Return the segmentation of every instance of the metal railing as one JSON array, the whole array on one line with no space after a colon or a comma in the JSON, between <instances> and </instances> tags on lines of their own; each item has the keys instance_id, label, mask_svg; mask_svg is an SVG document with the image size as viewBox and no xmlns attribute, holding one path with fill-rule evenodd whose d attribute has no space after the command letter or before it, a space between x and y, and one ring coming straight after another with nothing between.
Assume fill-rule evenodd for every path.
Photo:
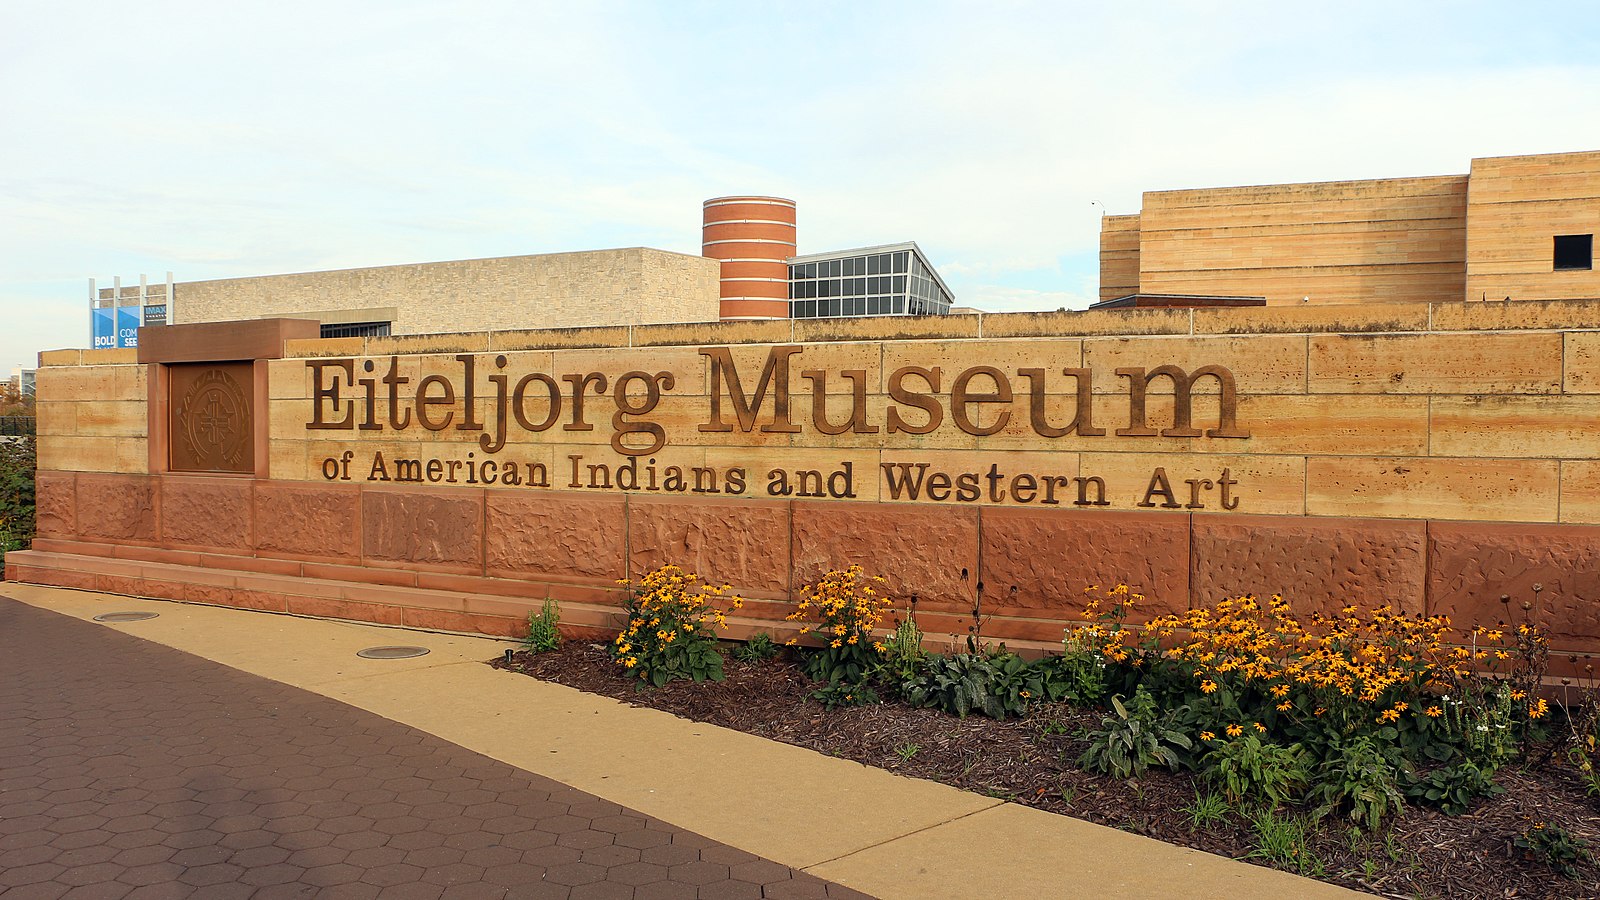
<instances>
[{"instance_id":1,"label":"metal railing","mask_svg":"<svg viewBox=\"0 0 1600 900\"><path fill-rule=\"evenodd\" d=\"M36 434L36 416L0 416L0 436L32 436Z\"/></svg>"}]
</instances>

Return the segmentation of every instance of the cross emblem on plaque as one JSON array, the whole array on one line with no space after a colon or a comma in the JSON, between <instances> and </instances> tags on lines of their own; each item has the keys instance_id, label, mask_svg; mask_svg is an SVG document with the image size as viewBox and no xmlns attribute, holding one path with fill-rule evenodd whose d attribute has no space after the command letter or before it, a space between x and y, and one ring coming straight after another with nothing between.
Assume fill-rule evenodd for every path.
<instances>
[{"instance_id":1,"label":"cross emblem on plaque","mask_svg":"<svg viewBox=\"0 0 1600 900\"><path fill-rule=\"evenodd\" d=\"M209 444L220 445L231 431L229 411L224 407L219 396L212 392L207 398L205 406L197 418L198 430Z\"/></svg>"}]
</instances>

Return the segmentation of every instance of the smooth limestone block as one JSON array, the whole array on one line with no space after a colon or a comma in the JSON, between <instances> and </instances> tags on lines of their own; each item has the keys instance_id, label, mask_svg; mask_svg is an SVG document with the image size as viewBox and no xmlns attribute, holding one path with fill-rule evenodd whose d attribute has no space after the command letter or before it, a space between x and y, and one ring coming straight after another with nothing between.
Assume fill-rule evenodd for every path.
<instances>
[{"instance_id":1,"label":"smooth limestone block","mask_svg":"<svg viewBox=\"0 0 1600 900\"><path fill-rule=\"evenodd\" d=\"M117 440L109 438L72 435L40 435L37 439L37 458L39 468L63 471L104 472L118 473L123 468Z\"/></svg>"},{"instance_id":2,"label":"smooth limestone block","mask_svg":"<svg viewBox=\"0 0 1600 900\"><path fill-rule=\"evenodd\" d=\"M1096 310L984 314L981 318L985 338L1057 336L1183 334L1189 333L1191 320L1188 309L1110 309Z\"/></svg>"},{"instance_id":3,"label":"smooth limestone block","mask_svg":"<svg viewBox=\"0 0 1600 900\"><path fill-rule=\"evenodd\" d=\"M337 338L287 339L284 343L283 356L290 358L346 357L359 357L365 353L365 338L356 336Z\"/></svg>"},{"instance_id":4,"label":"smooth limestone block","mask_svg":"<svg viewBox=\"0 0 1600 900\"><path fill-rule=\"evenodd\" d=\"M366 355L440 353L482 353L490 350L489 332L452 333L399 335L365 338Z\"/></svg>"},{"instance_id":5,"label":"smooth limestone block","mask_svg":"<svg viewBox=\"0 0 1600 900\"><path fill-rule=\"evenodd\" d=\"M1431 331L1445 331L1590 328L1600 328L1600 300L1523 300L1519 299L1511 302L1480 302L1442 303L1433 305ZM1550 260L1542 259L1547 267ZM1543 252L1548 253L1548 248L1542 247Z\"/></svg>"},{"instance_id":6,"label":"smooth limestone block","mask_svg":"<svg viewBox=\"0 0 1600 900\"><path fill-rule=\"evenodd\" d=\"M1578 458L1596 455L1596 435L1600 433L1600 396L1475 395L1432 398L1428 445L1433 455L1482 458L1502 457Z\"/></svg>"},{"instance_id":7,"label":"smooth limestone block","mask_svg":"<svg viewBox=\"0 0 1600 900\"><path fill-rule=\"evenodd\" d=\"M1600 393L1600 332L1576 332L1564 334L1564 366L1563 389L1565 393Z\"/></svg>"},{"instance_id":8,"label":"smooth limestone block","mask_svg":"<svg viewBox=\"0 0 1600 900\"><path fill-rule=\"evenodd\" d=\"M122 401L103 400L76 403L75 434L91 436L144 436L148 429L148 407L145 401Z\"/></svg>"},{"instance_id":9,"label":"smooth limestone block","mask_svg":"<svg viewBox=\"0 0 1600 900\"><path fill-rule=\"evenodd\" d=\"M1569 460L1560 461L1560 521L1564 523L1591 524L1600 524L1600 460Z\"/></svg>"},{"instance_id":10,"label":"smooth limestone block","mask_svg":"<svg viewBox=\"0 0 1600 900\"><path fill-rule=\"evenodd\" d=\"M1142 368L1148 372L1164 365L1176 366L1191 374L1202 367L1219 366L1230 371L1239 394L1295 394L1306 392L1307 338L1299 335L1254 335L1246 336L1160 338L1097 338L1084 340L1084 365L1096 371L1096 392L1128 393L1131 377L1115 375L1118 368ZM1194 393L1213 393L1219 390L1218 378L1206 377L1194 381ZM1161 377L1149 383L1149 394L1172 394L1172 379Z\"/></svg>"},{"instance_id":11,"label":"smooth limestone block","mask_svg":"<svg viewBox=\"0 0 1600 900\"><path fill-rule=\"evenodd\" d=\"M490 333L490 349L494 351L536 350L595 347L625 347L629 345L630 326L593 326L581 327L527 330L495 331Z\"/></svg>"},{"instance_id":12,"label":"smooth limestone block","mask_svg":"<svg viewBox=\"0 0 1600 900\"><path fill-rule=\"evenodd\" d=\"M1311 457L1306 460L1306 513L1315 516L1365 517L1494 521L1551 522L1556 520L1558 499L1558 463L1552 460L1502 460L1496 459Z\"/></svg>"},{"instance_id":13,"label":"smooth limestone block","mask_svg":"<svg viewBox=\"0 0 1600 900\"><path fill-rule=\"evenodd\" d=\"M1309 389L1318 393L1515 394L1553 394L1562 390L1562 335L1551 333L1380 335L1311 335Z\"/></svg>"},{"instance_id":14,"label":"smooth limestone block","mask_svg":"<svg viewBox=\"0 0 1600 900\"><path fill-rule=\"evenodd\" d=\"M793 339L793 320L776 319L760 321L736 321L705 323L638 325L633 327L633 346L712 345L742 343L786 343Z\"/></svg>"},{"instance_id":15,"label":"smooth limestone block","mask_svg":"<svg viewBox=\"0 0 1600 900\"><path fill-rule=\"evenodd\" d=\"M1195 334L1233 334L1424 331L1428 328L1429 305L1425 303L1342 304L1316 305L1312 304L1200 309L1193 310Z\"/></svg>"}]
</instances>

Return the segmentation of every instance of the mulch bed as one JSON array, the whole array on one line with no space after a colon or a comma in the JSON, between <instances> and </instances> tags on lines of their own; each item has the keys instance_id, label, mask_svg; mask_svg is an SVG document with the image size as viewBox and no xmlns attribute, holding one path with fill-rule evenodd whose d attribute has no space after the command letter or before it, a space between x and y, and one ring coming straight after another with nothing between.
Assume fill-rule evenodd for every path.
<instances>
[{"instance_id":1,"label":"mulch bed","mask_svg":"<svg viewBox=\"0 0 1600 900\"><path fill-rule=\"evenodd\" d=\"M520 652L493 665L582 690L928 780L1160 839L1170 843L1252 862L1254 831L1238 815L1196 830L1186 809L1196 802L1196 781L1189 775L1155 770L1130 783L1078 770L1073 763L1087 746L1080 733L1099 724L1100 713L1063 704L1037 705L1026 719L998 721L975 715L962 720L939 711L889 703L828 711L808 696L815 688L792 661L781 658L760 663L727 662L725 681L717 683L674 682L662 688L639 690L636 679L623 676L601 645L570 642L560 650L537 655ZM1389 897L1494 898L1600 898L1600 867L1584 865L1579 880L1564 879L1541 861L1525 860L1511 845L1511 838L1536 821L1558 824L1600 849L1600 802L1587 796L1573 772L1558 761L1526 771L1506 767L1496 777L1507 793L1476 805L1465 815L1451 817L1431 808L1409 805L1388 832L1351 840L1346 819L1328 818L1309 843L1317 862L1306 874L1351 888Z\"/></svg>"}]
</instances>

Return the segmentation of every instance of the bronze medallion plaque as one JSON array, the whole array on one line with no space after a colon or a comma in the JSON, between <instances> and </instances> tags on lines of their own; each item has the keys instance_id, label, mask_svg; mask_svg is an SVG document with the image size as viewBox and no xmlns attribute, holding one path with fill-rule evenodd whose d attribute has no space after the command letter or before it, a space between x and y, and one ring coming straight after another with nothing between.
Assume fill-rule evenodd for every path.
<instances>
[{"instance_id":1,"label":"bronze medallion plaque","mask_svg":"<svg viewBox=\"0 0 1600 900\"><path fill-rule=\"evenodd\" d=\"M251 397L253 389L253 364L248 362L174 364L169 367L169 466L173 472L211 472L252 474L254 470L254 433Z\"/></svg>"}]
</instances>

